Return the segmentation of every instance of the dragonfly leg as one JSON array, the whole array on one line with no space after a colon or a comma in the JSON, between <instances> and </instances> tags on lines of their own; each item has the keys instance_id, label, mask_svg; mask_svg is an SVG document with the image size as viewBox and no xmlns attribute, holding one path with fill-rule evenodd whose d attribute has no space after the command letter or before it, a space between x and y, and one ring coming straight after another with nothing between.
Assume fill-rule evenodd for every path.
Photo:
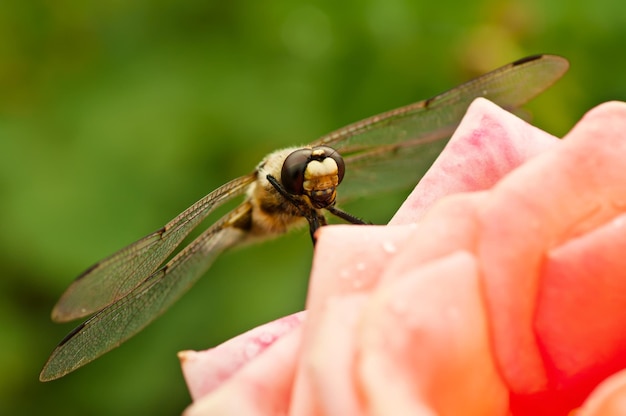
<instances>
[{"instance_id":1,"label":"dragonfly leg","mask_svg":"<svg viewBox=\"0 0 626 416\"><path fill-rule=\"evenodd\" d=\"M276 178L270 174L266 174L266 178L270 183L276 190L278 192L293 205L299 210L302 216L306 216L303 209L302 210L303 203L288 192Z\"/></svg>"},{"instance_id":2,"label":"dragonfly leg","mask_svg":"<svg viewBox=\"0 0 626 416\"><path fill-rule=\"evenodd\" d=\"M306 219L309 225L310 234L314 245L316 241L315 234L318 228L327 224L326 218L316 210L311 208L304 202L285 190L281 183L274 177L269 174L266 177L272 186L288 201L297 209L300 215Z\"/></svg>"},{"instance_id":3,"label":"dragonfly leg","mask_svg":"<svg viewBox=\"0 0 626 416\"><path fill-rule=\"evenodd\" d=\"M317 239L315 234L318 229L323 226L327 225L326 218L322 215L317 214L310 217L306 217L309 224L310 235L314 246L315 246Z\"/></svg>"},{"instance_id":4,"label":"dragonfly leg","mask_svg":"<svg viewBox=\"0 0 626 416\"><path fill-rule=\"evenodd\" d=\"M361 219L334 206L330 206L325 208L334 215L352 224L363 225L371 225L372 223Z\"/></svg>"}]
</instances>

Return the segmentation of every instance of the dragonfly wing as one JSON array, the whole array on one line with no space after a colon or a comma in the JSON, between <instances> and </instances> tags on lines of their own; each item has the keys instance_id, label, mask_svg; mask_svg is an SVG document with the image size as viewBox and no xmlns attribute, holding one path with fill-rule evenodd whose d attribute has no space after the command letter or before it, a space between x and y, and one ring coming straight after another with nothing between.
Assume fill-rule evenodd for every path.
<instances>
[{"instance_id":1,"label":"dragonfly wing","mask_svg":"<svg viewBox=\"0 0 626 416\"><path fill-rule=\"evenodd\" d=\"M337 197L340 204L368 195L378 195L397 190L408 190L415 186L419 180L429 168L444 148L451 134L431 142L423 142L418 145L409 145L392 149L379 147L378 152L371 152L367 154L345 158L346 170L344 179L338 190Z\"/></svg>"},{"instance_id":2,"label":"dragonfly wing","mask_svg":"<svg viewBox=\"0 0 626 416\"><path fill-rule=\"evenodd\" d=\"M255 175L251 174L234 180L213 191L187 209L159 230L126 247L91 267L76 279L63 294L52 311L52 320L59 322L65 322L89 315L125 296L158 268L187 235L217 207L231 199L244 193L247 188L255 179Z\"/></svg>"},{"instance_id":3,"label":"dragonfly wing","mask_svg":"<svg viewBox=\"0 0 626 416\"><path fill-rule=\"evenodd\" d=\"M430 99L413 104L375 116L353 124L322 137L314 145L330 145L342 153L346 163L346 176L340 188L340 201L368 194L402 188L416 184L437 156L461 120L471 102L478 97L485 97L509 111L517 109L556 82L569 68L568 60L552 55L538 55L519 60L477 78Z\"/></svg>"},{"instance_id":4,"label":"dragonfly wing","mask_svg":"<svg viewBox=\"0 0 626 416\"><path fill-rule=\"evenodd\" d=\"M163 267L153 273L125 296L105 308L75 329L58 345L49 358L40 375L41 381L48 381L61 377L90 362L126 341L144 328L166 310L177 300L205 273L212 263L222 252L245 239L247 235L246 231L229 225L231 221L250 215L250 207L244 204L205 231L188 246L174 257Z\"/></svg>"}]
</instances>

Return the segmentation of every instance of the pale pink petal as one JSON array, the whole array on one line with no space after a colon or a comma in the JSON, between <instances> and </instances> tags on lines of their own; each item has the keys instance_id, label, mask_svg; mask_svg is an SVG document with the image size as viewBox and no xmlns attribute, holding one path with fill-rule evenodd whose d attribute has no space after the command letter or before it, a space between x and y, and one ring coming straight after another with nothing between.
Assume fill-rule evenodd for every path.
<instances>
[{"instance_id":1,"label":"pale pink petal","mask_svg":"<svg viewBox=\"0 0 626 416\"><path fill-rule=\"evenodd\" d=\"M355 227L351 225L334 225L321 228L318 232L318 241L316 245L307 300L307 311L313 311L322 310L327 299L335 296L371 292L378 284L379 277L391 258L395 256L410 235L416 231L416 226L371 226ZM315 315L309 319L315 320ZM314 311L309 314L314 315Z\"/></svg>"},{"instance_id":2,"label":"pale pink petal","mask_svg":"<svg viewBox=\"0 0 626 416\"><path fill-rule=\"evenodd\" d=\"M354 377L354 364L356 348L355 334L362 307L367 298L363 293L332 297L327 301L314 331L307 331L307 344L301 355L298 375L300 388L295 395L290 414L299 416L314 415L329 415L356 416L364 414L359 392L356 387Z\"/></svg>"},{"instance_id":3,"label":"pale pink petal","mask_svg":"<svg viewBox=\"0 0 626 416\"><path fill-rule=\"evenodd\" d=\"M507 383L516 394L532 393L546 388L547 379L532 327L541 261L549 249L606 221L625 208L626 174L624 167L626 144L623 135L626 130L626 104L612 103L600 106L588 113L559 146L557 151L548 151L535 157L498 182L491 192L488 203L481 210L481 233L478 254L485 281L487 301L493 325L495 350Z\"/></svg>"},{"instance_id":4,"label":"pale pink petal","mask_svg":"<svg viewBox=\"0 0 626 416\"><path fill-rule=\"evenodd\" d=\"M470 106L465 116L446 147L389 224L400 224L413 222L420 218L431 205L443 196L455 193L488 189L496 183L499 179L524 162L558 143L558 139L540 130L483 98L478 98Z\"/></svg>"},{"instance_id":5,"label":"pale pink petal","mask_svg":"<svg viewBox=\"0 0 626 416\"><path fill-rule=\"evenodd\" d=\"M357 380L362 386L362 394L369 414L410 415L418 414L447 415L507 415L508 392L496 369L490 346L487 319L481 294L476 260L467 252L458 252L412 270L375 293L359 325L360 329L357 353Z\"/></svg>"},{"instance_id":6,"label":"pale pink petal","mask_svg":"<svg viewBox=\"0 0 626 416\"><path fill-rule=\"evenodd\" d=\"M433 207L425 213L402 247L410 247L410 249L399 250L398 254L387 265L381 280L385 281L394 280L403 276L407 271L412 270L422 264L460 250L472 252L476 251L478 227L477 211L488 195L483 192L475 192L449 195L434 203Z\"/></svg>"},{"instance_id":7,"label":"pale pink petal","mask_svg":"<svg viewBox=\"0 0 626 416\"><path fill-rule=\"evenodd\" d=\"M298 326L281 337L253 360L235 373L215 390L196 401L185 412L185 416L208 415L216 415L259 416L287 414L290 406L290 396L301 342L302 328Z\"/></svg>"},{"instance_id":8,"label":"pale pink petal","mask_svg":"<svg viewBox=\"0 0 626 416\"><path fill-rule=\"evenodd\" d=\"M255 328L225 342L214 348L200 352L192 351L184 351L179 353L183 374L187 383L192 399L196 400L212 391L232 376L245 365L255 358L278 339L300 325L305 317L305 311L287 316Z\"/></svg>"},{"instance_id":9,"label":"pale pink petal","mask_svg":"<svg viewBox=\"0 0 626 416\"><path fill-rule=\"evenodd\" d=\"M319 230L307 301L307 319L303 343L302 357L309 357L318 353L312 348L320 339L317 334L326 321L328 302L336 298L368 293L375 289L382 271L388 262L403 246L405 241L413 230L411 226L386 227L378 226L357 227L345 225L323 227ZM305 365L299 368L293 394L296 409L315 409L315 404L311 402L312 398L318 396L318 388L311 378L311 374ZM345 351L345 346L336 346L341 351ZM337 342L347 339L337 337ZM339 318L338 325L345 322ZM353 336L349 333L343 335Z\"/></svg>"}]
</instances>

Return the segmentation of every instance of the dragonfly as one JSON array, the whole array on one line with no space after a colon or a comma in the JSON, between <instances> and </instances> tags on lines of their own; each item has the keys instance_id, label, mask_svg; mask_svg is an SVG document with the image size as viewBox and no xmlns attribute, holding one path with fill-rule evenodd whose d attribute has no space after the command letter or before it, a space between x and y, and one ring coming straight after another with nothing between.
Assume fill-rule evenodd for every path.
<instances>
[{"instance_id":1,"label":"dragonfly","mask_svg":"<svg viewBox=\"0 0 626 416\"><path fill-rule=\"evenodd\" d=\"M555 83L569 68L569 62L561 56L543 54L526 57L499 68L434 97L368 118L332 132L305 146L284 149L271 153L249 174L233 180L214 190L182 212L163 227L91 266L74 280L62 295L52 311L52 321L65 322L91 316L67 335L53 351L40 374L41 382L58 379L112 350L139 332L171 306L203 275L223 252L240 244L282 234L295 227L307 224L314 243L316 229L327 224L325 213L329 213L353 224L365 224L362 220L340 209L337 204L366 194L386 192L414 186L444 147L469 105L475 98L484 97L513 112ZM216 221L166 262L187 236L216 208L238 197L244 197L239 205Z\"/></svg>"}]
</instances>

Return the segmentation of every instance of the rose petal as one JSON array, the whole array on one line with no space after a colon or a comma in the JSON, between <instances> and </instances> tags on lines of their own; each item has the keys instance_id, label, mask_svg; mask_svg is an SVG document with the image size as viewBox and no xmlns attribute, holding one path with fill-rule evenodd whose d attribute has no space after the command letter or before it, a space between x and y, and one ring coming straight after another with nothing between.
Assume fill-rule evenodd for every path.
<instances>
[{"instance_id":1,"label":"rose petal","mask_svg":"<svg viewBox=\"0 0 626 416\"><path fill-rule=\"evenodd\" d=\"M346 297L370 292L377 286L382 270L391 258L395 255L414 228L410 226L386 227L377 226L357 227L346 225L324 226L318 231L316 248L307 300L307 319L305 330L302 355L306 357L315 353L312 349L317 338L316 334L324 323L329 300L339 297ZM306 368L299 368L292 396L299 409L315 408L310 398L316 397L318 388L311 378Z\"/></svg>"},{"instance_id":2,"label":"rose petal","mask_svg":"<svg viewBox=\"0 0 626 416\"><path fill-rule=\"evenodd\" d=\"M476 250L478 227L477 213L487 194L479 192L449 195L436 202L432 208L424 214L414 231L407 239L403 246L410 246L410 250L401 250L386 267L381 280L385 282L403 277L406 272L414 269L420 265L438 258L447 256L451 253L461 250L472 252Z\"/></svg>"},{"instance_id":3,"label":"rose petal","mask_svg":"<svg viewBox=\"0 0 626 416\"><path fill-rule=\"evenodd\" d=\"M356 227L349 225L334 225L321 228L318 232L318 239L316 244L309 289L307 300L307 308L310 312L310 318L307 328L315 323L315 311L323 310L326 300L332 297L357 293L365 293L370 292L377 286L379 277L391 258L395 256L406 240L416 230L416 226L372 226Z\"/></svg>"},{"instance_id":4,"label":"rose petal","mask_svg":"<svg viewBox=\"0 0 626 416\"><path fill-rule=\"evenodd\" d=\"M623 207L626 193L626 171L623 167L626 143L622 136L626 128L626 104L612 103L595 108L575 127L556 151L548 151L532 159L503 179L494 187L487 206L481 210L481 236L478 253L484 274L488 305L493 324L495 349L505 378L515 393L526 394L545 389L547 381L542 359L532 329L532 320L538 286L539 270L544 253L556 244L560 243L606 221Z\"/></svg>"},{"instance_id":5,"label":"rose petal","mask_svg":"<svg viewBox=\"0 0 626 416\"><path fill-rule=\"evenodd\" d=\"M419 184L390 222L390 224L410 223L418 220L433 203L446 195L461 192L489 189L503 176L527 160L558 143L558 139L540 130L485 99L479 97L470 106L466 114L444 150L421 180Z\"/></svg>"},{"instance_id":6,"label":"rose petal","mask_svg":"<svg viewBox=\"0 0 626 416\"><path fill-rule=\"evenodd\" d=\"M621 416L626 414L626 370L615 374L607 379L598 386L576 415L577 416Z\"/></svg>"},{"instance_id":7,"label":"rose petal","mask_svg":"<svg viewBox=\"0 0 626 416\"><path fill-rule=\"evenodd\" d=\"M200 352L192 351L184 351L179 353L183 374L188 386L192 398L196 400L212 391L227 380L249 362L280 338L301 324L305 317L305 313L301 312L284 317L255 328L225 342L214 348Z\"/></svg>"},{"instance_id":8,"label":"rose petal","mask_svg":"<svg viewBox=\"0 0 626 416\"><path fill-rule=\"evenodd\" d=\"M397 415L420 414L455 415L505 415L508 402L508 392L498 374L491 353L485 312L481 296L476 260L469 253L458 252L412 270L377 292L361 322L359 349L356 355L359 361L358 374L369 413Z\"/></svg>"},{"instance_id":9,"label":"rose petal","mask_svg":"<svg viewBox=\"0 0 626 416\"><path fill-rule=\"evenodd\" d=\"M298 378L300 388L294 396L291 414L300 416L324 414L329 415L356 416L364 414L359 392L354 382L354 364L357 340L355 334L362 307L367 297L363 293L329 298L318 321L318 325L315 331L308 334L306 347L301 355Z\"/></svg>"},{"instance_id":10,"label":"rose petal","mask_svg":"<svg viewBox=\"0 0 626 416\"><path fill-rule=\"evenodd\" d=\"M626 366L626 332L623 327L626 320L626 257L626 215L622 214L612 221L553 250L544 264L537 305L535 327L548 369L551 385L559 389L575 387L584 391L582 398L605 377ZM571 405L581 405L579 400Z\"/></svg>"},{"instance_id":11,"label":"rose petal","mask_svg":"<svg viewBox=\"0 0 626 416\"><path fill-rule=\"evenodd\" d=\"M287 414L290 406L290 394L294 378L298 354L301 342L302 328L298 326L280 338L263 352L233 375L210 394L206 395L187 408L184 414L190 416L211 414L220 415L260 415Z\"/></svg>"}]
</instances>

